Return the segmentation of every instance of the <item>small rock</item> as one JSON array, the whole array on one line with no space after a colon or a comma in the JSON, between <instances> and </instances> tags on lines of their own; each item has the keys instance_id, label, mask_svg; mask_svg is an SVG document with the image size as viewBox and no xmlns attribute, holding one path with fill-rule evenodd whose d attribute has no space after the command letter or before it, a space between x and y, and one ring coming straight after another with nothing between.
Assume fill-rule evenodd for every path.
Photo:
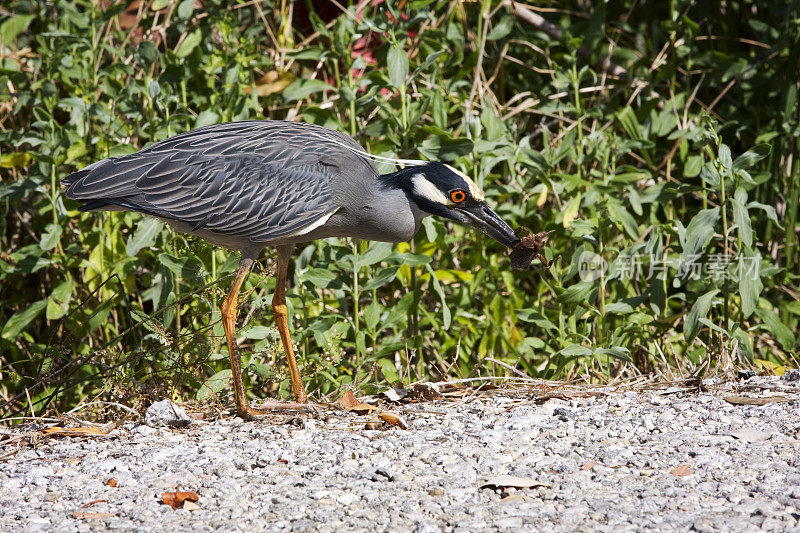
<instances>
[{"instance_id":1,"label":"small rock","mask_svg":"<svg viewBox=\"0 0 800 533\"><path fill-rule=\"evenodd\" d=\"M782 375L781 380L789 382L794 382L800 380L800 369L792 369L787 371Z\"/></svg>"},{"instance_id":2,"label":"small rock","mask_svg":"<svg viewBox=\"0 0 800 533\"><path fill-rule=\"evenodd\" d=\"M371 478L369 478L373 481L390 481L390 482L395 480L395 476L391 472L386 469L382 468L377 468Z\"/></svg>"},{"instance_id":3,"label":"small rock","mask_svg":"<svg viewBox=\"0 0 800 533\"><path fill-rule=\"evenodd\" d=\"M165 400L151 404L148 408L145 415L145 425L152 427L160 427L164 426L176 428L185 428L192 424L192 420L183 408L175 404L166 398Z\"/></svg>"},{"instance_id":4,"label":"small rock","mask_svg":"<svg viewBox=\"0 0 800 533\"><path fill-rule=\"evenodd\" d=\"M753 370L749 369L745 369L743 370L739 370L737 373L737 377L742 380L746 380L756 376L756 372Z\"/></svg>"}]
</instances>

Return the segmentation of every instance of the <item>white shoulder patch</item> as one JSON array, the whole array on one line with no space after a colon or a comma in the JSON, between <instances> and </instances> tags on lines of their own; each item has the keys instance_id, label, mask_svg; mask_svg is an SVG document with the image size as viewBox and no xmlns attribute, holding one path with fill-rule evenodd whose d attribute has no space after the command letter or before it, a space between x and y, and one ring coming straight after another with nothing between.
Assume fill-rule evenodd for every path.
<instances>
[{"instance_id":1,"label":"white shoulder patch","mask_svg":"<svg viewBox=\"0 0 800 533\"><path fill-rule=\"evenodd\" d=\"M449 165L444 165L449 169L463 179L467 184L471 195L477 200L484 200L485 196L483 192L472 179L462 172Z\"/></svg>"},{"instance_id":2,"label":"white shoulder patch","mask_svg":"<svg viewBox=\"0 0 800 533\"><path fill-rule=\"evenodd\" d=\"M442 192L422 174L414 174L411 178L415 193L420 196L426 198L432 202L446 205L450 203L444 193Z\"/></svg>"},{"instance_id":3,"label":"white shoulder patch","mask_svg":"<svg viewBox=\"0 0 800 533\"><path fill-rule=\"evenodd\" d=\"M318 220L294 233L290 236L295 236L304 235L309 233L319 227L323 226L338 209L339 208L326 214L319 218Z\"/></svg>"}]
</instances>

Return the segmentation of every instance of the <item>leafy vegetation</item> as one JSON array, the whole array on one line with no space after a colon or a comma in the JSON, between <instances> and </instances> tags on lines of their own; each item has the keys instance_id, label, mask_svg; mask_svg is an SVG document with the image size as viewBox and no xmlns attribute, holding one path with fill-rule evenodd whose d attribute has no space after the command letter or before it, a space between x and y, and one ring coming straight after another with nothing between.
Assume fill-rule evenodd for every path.
<instances>
[{"instance_id":1,"label":"leafy vegetation","mask_svg":"<svg viewBox=\"0 0 800 533\"><path fill-rule=\"evenodd\" d=\"M549 271L511 272L503 249L477 232L428 218L414 241L394 245L331 239L298 247L288 298L308 390L329 394L342 384L410 380L443 375L503 374L511 366L532 377L599 380L657 372L670 376L709 364L725 367L755 361L773 368L795 363L799 315L797 222L800 185L800 30L800 3L735 0L712 8L703 2L591 2L571 0L532 7L497 1L364 2L343 12L331 4L309 13L311 3L166 0L115 3L11 0L0 11L0 171L0 348L4 413L68 404L100 392L115 398L166 392L207 399L228 388L229 372L218 309L238 257L134 213L81 213L63 195L58 181L69 173L101 158L123 155L177 133L214 122L258 118L306 120L351 134L373 154L390 157L438 159L462 169L486 190L488 200L511 225L552 231L548 256L560 259ZM288 393L288 384L268 303L273 285L267 253L261 270L248 277L240 321L249 389L259 395Z\"/></svg>"}]
</instances>

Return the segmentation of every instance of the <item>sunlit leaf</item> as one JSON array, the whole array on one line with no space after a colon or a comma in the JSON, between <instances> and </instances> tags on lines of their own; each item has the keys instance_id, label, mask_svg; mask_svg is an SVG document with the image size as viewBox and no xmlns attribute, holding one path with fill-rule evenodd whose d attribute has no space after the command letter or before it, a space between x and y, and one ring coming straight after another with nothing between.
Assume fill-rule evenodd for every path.
<instances>
[{"instance_id":1,"label":"sunlit leaf","mask_svg":"<svg viewBox=\"0 0 800 533\"><path fill-rule=\"evenodd\" d=\"M126 253L129 257L133 257L143 248L151 246L154 244L156 236L161 232L164 224L160 220L148 217L145 217L139 222L133 235L129 237L126 243Z\"/></svg>"},{"instance_id":2,"label":"sunlit leaf","mask_svg":"<svg viewBox=\"0 0 800 533\"><path fill-rule=\"evenodd\" d=\"M202 32L199 28L194 31L186 35L185 39L184 39L176 50L175 53L178 58L184 58L190 54L202 41Z\"/></svg>"},{"instance_id":3,"label":"sunlit leaf","mask_svg":"<svg viewBox=\"0 0 800 533\"><path fill-rule=\"evenodd\" d=\"M700 296L693 304L684 322L684 336L687 343L691 343L700 331L700 318L706 318L713 302L714 298L720 291L715 289Z\"/></svg>"},{"instance_id":4,"label":"sunlit leaf","mask_svg":"<svg viewBox=\"0 0 800 533\"><path fill-rule=\"evenodd\" d=\"M284 89L282 95L285 100L290 102L293 101L300 100L318 92L329 90L334 88L332 86L322 81L314 79L310 79L306 80L302 79L298 79L293 82Z\"/></svg>"},{"instance_id":5,"label":"sunlit leaf","mask_svg":"<svg viewBox=\"0 0 800 533\"><path fill-rule=\"evenodd\" d=\"M408 57L405 51L396 46L391 46L387 54L387 62L389 78L392 85L399 88L404 85L409 71L409 64Z\"/></svg>"}]
</instances>

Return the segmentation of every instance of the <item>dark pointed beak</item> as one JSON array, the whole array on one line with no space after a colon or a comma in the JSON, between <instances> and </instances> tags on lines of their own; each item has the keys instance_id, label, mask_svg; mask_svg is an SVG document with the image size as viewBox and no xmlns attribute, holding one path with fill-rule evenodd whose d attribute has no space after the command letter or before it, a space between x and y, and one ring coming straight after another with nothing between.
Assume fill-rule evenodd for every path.
<instances>
[{"instance_id":1,"label":"dark pointed beak","mask_svg":"<svg viewBox=\"0 0 800 533\"><path fill-rule=\"evenodd\" d=\"M471 224L478 229L504 246L511 248L520 241L510 226L497 215L484 201L476 205L468 207L459 207L453 208L458 212L466 216Z\"/></svg>"}]
</instances>

